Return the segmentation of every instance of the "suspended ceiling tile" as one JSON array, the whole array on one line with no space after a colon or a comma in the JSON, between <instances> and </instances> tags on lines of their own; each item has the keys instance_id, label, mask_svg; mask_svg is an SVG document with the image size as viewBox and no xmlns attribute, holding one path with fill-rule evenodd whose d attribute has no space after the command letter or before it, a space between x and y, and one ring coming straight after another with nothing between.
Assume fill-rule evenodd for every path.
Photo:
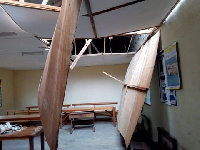
<instances>
[{"instance_id":1,"label":"suspended ceiling tile","mask_svg":"<svg viewBox=\"0 0 200 150\"><path fill-rule=\"evenodd\" d=\"M16 23L24 30L27 32L31 33L39 37L46 38L52 38L57 20L59 12L55 12L43 10L34 9L28 8L18 7L7 5L2 5L2 6Z\"/></svg>"}]
</instances>

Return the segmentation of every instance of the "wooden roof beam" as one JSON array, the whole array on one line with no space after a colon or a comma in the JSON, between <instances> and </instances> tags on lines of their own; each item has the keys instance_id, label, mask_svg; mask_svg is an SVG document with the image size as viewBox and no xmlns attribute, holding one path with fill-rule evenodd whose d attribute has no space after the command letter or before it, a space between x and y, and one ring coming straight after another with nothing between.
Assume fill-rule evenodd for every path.
<instances>
[{"instance_id":1,"label":"wooden roof beam","mask_svg":"<svg viewBox=\"0 0 200 150\"><path fill-rule=\"evenodd\" d=\"M92 27L95 38L97 38L97 34L94 20L92 13L92 12L89 0L85 0L85 4L87 11L88 14L90 18L90 20Z\"/></svg>"},{"instance_id":2,"label":"wooden roof beam","mask_svg":"<svg viewBox=\"0 0 200 150\"><path fill-rule=\"evenodd\" d=\"M25 2L21 2L9 0L0 0L0 4L9 5L20 7L22 7L36 9L51 11L59 12L61 8L56 6L44 5L31 3Z\"/></svg>"},{"instance_id":3,"label":"wooden roof beam","mask_svg":"<svg viewBox=\"0 0 200 150\"><path fill-rule=\"evenodd\" d=\"M112 7L108 9L103 10L98 12L93 13L92 16L100 15L101 14L115 10L129 6L137 3L145 1L146 0L134 0L134 1L117 6L113 7ZM90 16L89 12L88 14L82 16Z\"/></svg>"}]
</instances>

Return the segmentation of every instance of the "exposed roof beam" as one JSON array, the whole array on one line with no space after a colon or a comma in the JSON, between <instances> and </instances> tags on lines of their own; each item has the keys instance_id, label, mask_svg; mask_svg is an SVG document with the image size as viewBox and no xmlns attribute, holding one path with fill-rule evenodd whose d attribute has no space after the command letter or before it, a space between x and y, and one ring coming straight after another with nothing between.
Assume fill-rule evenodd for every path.
<instances>
[{"instance_id":1,"label":"exposed roof beam","mask_svg":"<svg viewBox=\"0 0 200 150\"><path fill-rule=\"evenodd\" d=\"M62 0L54 3L52 4L55 6L56 6L60 7L62 4Z\"/></svg>"},{"instance_id":2,"label":"exposed roof beam","mask_svg":"<svg viewBox=\"0 0 200 150\"><path fill-rule=\"evenodd\" d=\"M89 14L91 24L93 29L93 32L95 36L95 38L97 38L97 34L94 20L92 13L92 12L89 0L85 0L85 5L87 10L88 16Z\"/></svg>"},{"instance_id":3,"label":"exposed roof beam","mask_svg":"<svg viewBox=\"0 0 200 150\"><path fill-rule=\"evenodd\" d=\"M88 39L90 40L86 40L86 42L84 46L78 55L73 62L70 67L70 69L73 69L77 63L80 58L88 47L92 41L92 39Z\"/></svg>"},{"instance_id":4,"label":"exposed roof beam","mask_svg":"<svg viewBox=\"0 0 200 150\"><path fill-rule=\"evenodd\" d=\"M42 3L42 5L47 5L47 4L49 0L43 0Z\"/></svg>"},{"instance_id":5,"label":"exposed roof beam","mask_svg":"<svg viewBox=\"0 0 200 150\"><path fill-rule=\"evenodd\" d=\"M14 6L23 7L29 8L38 9L44 10L51 11L59 12L61 8L56 6L44 5L31 3L25 2L21 2L9 0L0 0L0 4L10 5Z\"/></svg>"},{"instance_id":6,"label":"exposed roof beam","mask_svg":"<svg viewBox=\"0 0 200 150\"><path fill-rule=\"evenodd\" d=\"M136 0L134 1L117 6L113 7L112 7L108 9L103 10L98 12L93 13L92 16L100 15L101 14L111 11L125 7L135 4L139 2L142 2L146 0ZM90 16L89 12L88 14L82 16Z\"/></svg>"}]
</instances>

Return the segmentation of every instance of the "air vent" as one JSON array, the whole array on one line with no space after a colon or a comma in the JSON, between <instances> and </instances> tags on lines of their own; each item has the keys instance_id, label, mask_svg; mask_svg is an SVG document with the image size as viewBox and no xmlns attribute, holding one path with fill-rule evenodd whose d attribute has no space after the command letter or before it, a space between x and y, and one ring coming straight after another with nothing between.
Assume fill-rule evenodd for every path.
<instances>
[{"instance_id":1,"label":"air vent","mask_svg":"<svg viewBox=\"0 0 200 150\"><path fill-rule=\"evenodd\" d=\"M35 55L43 55L43 51L37 51L35 52L22 52L22 56L26 56Z\"/></svg>"},{"instance_id":2,"label":"air vent","mask_svg":"<svg viewBox=\"0 0 200 150\"><path fill-rule=\"evenodd\" d=\"M4 37L9 36L18 35L14 32L0 32L0 37Z\"/></svg>"}]
</instances>

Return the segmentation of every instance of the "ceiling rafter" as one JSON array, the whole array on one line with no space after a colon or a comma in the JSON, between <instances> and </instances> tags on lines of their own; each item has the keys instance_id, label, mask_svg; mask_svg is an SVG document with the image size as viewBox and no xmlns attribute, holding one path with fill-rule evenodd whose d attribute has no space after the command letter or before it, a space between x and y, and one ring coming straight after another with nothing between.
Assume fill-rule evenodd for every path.
<instances>
[{"instance_id":1,"label":"ceiling rafter","mask_svg":"<svg viewBox=\"0 0 200 150\"><path fill-rule=\"evenodd\" d=\"M134 1L117 6L113 7L112 7L108 9L103 10L98 12L92 13L92 16L100 15L101 14L115 10L125 7L135 4L141 2L146 1L144 0L136 0ZM90 16L89 12L88 14L84 15L81 16Z\"/></svg>"},{"instance_id":2,"label":"ceiling rafter","mask_svg":"<svg viewBox=\"0 0 200 150\"><path fill-rule=\"evenodd\" d=\"M88 16L89 14L91 24L92 26L93 32L95 36L95 38L97 38L97 34L94 20L92 13L92 12L89 0L85 0L85 5L87 10Z\"/></svg>"}]
</instances>

